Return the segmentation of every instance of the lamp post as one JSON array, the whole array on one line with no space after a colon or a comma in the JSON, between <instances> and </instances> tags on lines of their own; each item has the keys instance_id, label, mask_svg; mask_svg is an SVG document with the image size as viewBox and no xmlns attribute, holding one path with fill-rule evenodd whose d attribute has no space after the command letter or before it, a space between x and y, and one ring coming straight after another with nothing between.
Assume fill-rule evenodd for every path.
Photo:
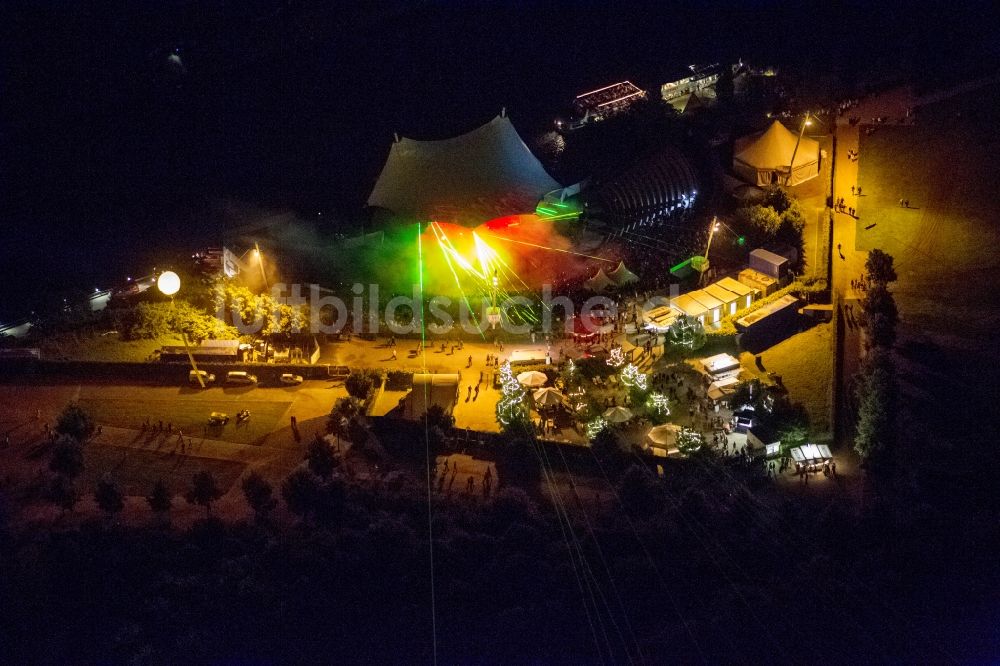
<instances>
[{"instance_id":1,"label":"lamp post","mask_svg":"<svg viewBox=\"0 0 1000 666\"><path fill-rule=\"evenodd\" d=\"M803 120L791 158L788 175L786 179L785 185L788 186L792 177L794 165L794 161L806 126L810 125L809 113L807 111Z\"/></svg>"},{"instance_id":2,"label":"lamp post","mask_svg":"<svg viewBox=\"0 0 1000 666\"><path fill-rule=\"evenodd\" d=\"M179 276L172 271L164 271L157 279L157 287L160 292L169 297L171 301L172 309L174 305L174 295L179 291L181 284ZM201 389L206 387L201 373L198 369L192 353L190 349L186 334L183 330L179 330L184 346L185 350Z\"/></svg>"},{"instance_id":3,"label":"lamp post","mask_svg":"<svg viewBox=\"0 0 1000 666\"><path fill-rule=\"evenodd\" d=\"M254 245L254 254L257 260L265 286L265 290L268 292L269 288L265 272L263 266L262 259L262 255L260 251L258 243L255 240Z\"/></svg>"},{"instance_id":4,"label":"lamp post","mask_svg":"<svg viewBox=\"0 0 1000 666\"><path fill-rule=\"evenodd\" d=\"M692 267L699 271L700 275L699 280L699 286L703 283L710 264L708 256L711 244L714 237L714 233L721 228L716 216L713 216L709 235L704 254L700 257L700 261L696 265L692 257Z\"/></svg>"},{"instance_id":5,"label":"lamp post","mask_svg":"<svg viewBox=\"0 0 1000 666\"><path fill-rule=\"evenodd\" d=\"M495 271L492 280L491 300L492 300L488 313L488 319L491 325L491 329L495 330L497 324L500 320L500 312L497 306L498 275L496 269Z\"/></svg>"}]
</instances>

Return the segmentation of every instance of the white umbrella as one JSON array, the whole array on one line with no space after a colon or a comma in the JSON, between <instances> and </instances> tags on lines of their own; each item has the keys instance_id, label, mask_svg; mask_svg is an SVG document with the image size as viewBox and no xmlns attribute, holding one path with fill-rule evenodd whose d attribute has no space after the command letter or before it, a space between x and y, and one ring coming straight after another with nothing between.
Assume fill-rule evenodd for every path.
<instances>
[{"instance_id":1,"label":"white umbrella","mask_svg":"<svg viewBox=\"0 0 1000 666\"><path fill-rule=\"evenodd\" d=\"M535 390L533 393L534 404L539 407L551 407L564 404L566 400L564 395L554 388L549 387Z\"/></svg>"},{"instance_id":2,"label":"white umbrella","mask_svg":"<svg viewBox=\"0 0 1000 666\"><path fill-rule=\"evenodd\" d=\"M542 387L547 383L548 378L544 373L537 371L528 371L518 374L516 378L519 383L523 386L534 388Z\"/></svg>"},{"instance_id":3,"label":"white umbrella","mask_svg":"<svg viewBox=\"0 0 1000 666\"><path fill-rule=\"evenodd\" d=\"M646 437L654 444L664 448L676 445L677 437L680 431L680 427L674 424L664 424L651 428Z\"/></svg>"},{"instance_id":4,"label":"white umbrella","mask_svg":"<svg viewBox=\"0 0 1000 666\"><path fill-rule=\"evenodd\" d=\"M631 419L633 416L632 412L628 409L620 406L616 406L605 411L603 415L606 421L613 423L623 423Z\"/></svg>"}]
</instances>

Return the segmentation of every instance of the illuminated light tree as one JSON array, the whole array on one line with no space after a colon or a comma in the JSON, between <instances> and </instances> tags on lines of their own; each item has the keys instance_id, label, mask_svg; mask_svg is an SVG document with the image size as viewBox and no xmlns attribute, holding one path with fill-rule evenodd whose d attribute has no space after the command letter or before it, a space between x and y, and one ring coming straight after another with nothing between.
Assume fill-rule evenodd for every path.
<instances>
[{"instance_id":1,"label":"illuminated light tree","mask_svg":"<svg viewBox=\"0 0 1000 666\"><path fill-rule=\"evenodd\" d=\"M608 427L607 421L603 417L599 416L588 423L586 427L587 435L589 439L592 439Z\"/></svg>"},{"instance_id":2,"label":"illuminated light tree","mask_svg":"<svg viewBox=\"0 0 1000 666\"><path fill-rule=\"evenodd\" d=\"M498 422L502 425L508 425L517 418L525 416L525 392L515 377L508 361L503 364L500 370L501 396L496 405L496 415Z\"/></svg>"},{"instance_id":3,"label":"illuminated light tree","mask_svg":"<svg viewBox=\"0 0 1000 666\"><path fill-rule=\"evenodd\" d=\"M677 437L677 446L680 451L685 454L689 454L700 449L703 443L702 435L696 431L686 427L681 430Z\"/></svg>"},{"instance_id":4,"label":"illuminated light tree","mask_svg":"<svg viewBox=\"0 0 1000 666\"><path fill-rule=\"evenodd\" d=\"M645 392L648 386L648 379L646 375L640 372L636 366L632 364L627 364L622 371L621 376L622 383L627 387L634 387Z\"/></svg>"},{"instance_id":5,"label":"illuminated light tree","mask_svg":"<svg viewBox=\"0 0 1000 666\"><path fill-rule=\"evenodd\" d=\"M655 393L652 393L649 398L649 403L653 410L662 415L666 416L670 414L669 403L667 396L659 392Z\"/></svg>"},{"instance_id":6,"label":"illuminated light tree","mask_svg":"<svg viewBox=\"0 0 1000 666\"><path fill-rule=\"evenodd\" d=\"M606 361L607 365L614 367L620 367L626 363L626 359L622 350L620 347L616 347L611 350L609 357Z\"/></svg>"},{"instance_id":7,"label":"illuminated light tree","mask_svg":"<svg viewBox=\"0 0 1000 666\"><path fill-rule=\"evenodd\" d=\"M703 325L698 319L693 319L686 316L679 318L670 328L667 335L667 339L673 344L694 350L703 347L706 342L706 338Z\"/></svg>"}]
</instances>

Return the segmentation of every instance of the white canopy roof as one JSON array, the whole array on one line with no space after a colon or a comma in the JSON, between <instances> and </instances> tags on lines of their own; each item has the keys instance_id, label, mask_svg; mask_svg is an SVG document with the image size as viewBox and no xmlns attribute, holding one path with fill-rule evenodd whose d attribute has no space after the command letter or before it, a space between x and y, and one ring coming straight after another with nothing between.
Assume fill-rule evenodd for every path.
<instances>
[{"instance_id":1,"label":"white canopy roof","mask_svg":"<svg viewBox=\"0 0 1000 666\"><path fill-rule=\"evenodd\" d=\"M620 406L615 406L606 410L603 415L608 422L615 423L623 423L629 420L634 416L628 408Z\"/></svg>"},{"instance_id":2,"label":"white canopy roof","mask_svg":"<svg viewBox=\"0 0 1000 666\"><path fill-rule=\"evenodd\" d=\"M433 220L475 224L505 215L532 212L545 194L561 187L546 171L522 140L508 118L502 115L494 118L488 123L469 132L453 138L425 141L403 138L393 143L382 171L367 201L368 205L384 208L399 214Z\"/></svg>"},{"instance_id":3,"label":"white canopy roof","mask_svg":"<svg viewBox=\"0 0 1000 666\"><path fill-rule=\"evenodd\" d=\"M765 132L755 137L745 137L737 142L734 159L759 169L788 169L799 136L783 126L779 121L775 120ZM816 162L819 158L819 142L804 135L800 141L795 157L795 167Z\"/></svg>"},{"instance_id":4,"label":"white canopy roof","mask_svg":"<svg viewBox=\"0 0 1000 666\"><path fill-rule=\"evenodd\" d=\"M603 291L609 287L615 285L614 281L608 277L601 267L593 277L585 281L584 285L588 290L596 292Z\"/></svg>"},{"instance_id":5,"label":"white canopy roof","mask_svg":"<svg viewBox=\"0 0 1000 666\"><path fill-rule=\"evenodd\" d=\"M623 261L620 261L617 267L607 275L607 276L619 286L621 286L637 282L639 278L631 271L626 267Z\"/></svg>"},{"instance_id":6,"label":"white canopy roof","mask_svg":"<svg viewBox=\"0 0 1000 666\"><path fill-rule=\"evenodd\" d=\"M520 373L516 377L517 381L523 386L534 388L540 387L547 383L548 378L544 373L536 371L528 371Z\"/></svg>"}]
</instances>

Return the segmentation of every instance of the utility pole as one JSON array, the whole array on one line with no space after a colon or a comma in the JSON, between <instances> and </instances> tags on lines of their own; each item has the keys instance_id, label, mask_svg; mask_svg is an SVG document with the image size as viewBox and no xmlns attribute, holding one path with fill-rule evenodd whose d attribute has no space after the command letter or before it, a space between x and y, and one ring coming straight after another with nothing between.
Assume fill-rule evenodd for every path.
<instances>
[{"instance_id":1,"label":"utility pole","mask_svg":"<svg viewBox=\"0 0 1000 666\"><path fill-rule=\"evenodd\" d=\"M785 185L788 186L792 177L794 162L801 139L804 133L805 127L810 124L809 116L809 112L806 112L798 136L791 158L791 162L789 168L789 173L786 179Z\"/></svg>"},{"instance_id":2,"label":"utility pole","mask_svg":"<svg viewBox=\"0 0 1000 666\"><path fill-rule=\"evenodd\" d=\"M266 291L269 291L269 288L265 272L263 267L262 256L258 244L255 240L254 245L255 253L264 283Z\"/></svg>"},{"instance_id":3,"label":"utility pole","mask_svg":"<svg viewBox=\"0 0 1000 666\"><path fill-rule=\"evenodd\" d=\"M699 285L700 287L704 282L710 263L708 257L715 231L720 227L716 216L713 216L711 227L705 251L703 255L704 261L704 270L700 272Z\"/></svg>"}]
</instances>

